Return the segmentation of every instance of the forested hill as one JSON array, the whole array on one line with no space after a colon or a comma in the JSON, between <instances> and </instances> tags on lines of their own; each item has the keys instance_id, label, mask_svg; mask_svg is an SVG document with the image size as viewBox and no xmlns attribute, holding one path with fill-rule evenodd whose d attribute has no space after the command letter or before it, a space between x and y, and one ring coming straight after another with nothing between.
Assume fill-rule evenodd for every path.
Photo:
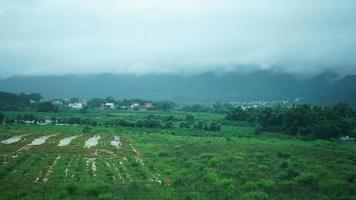
<instances>
[{"instance_id":1,"label":"forested hill","mask_svg":"<svg viewBox=\"0 0 356 200\"><path fill-rule=\"evenodd\" d=\"M17 93L22 92L30 93L34 92L43 94L44 97L53 98L60 97L64 98L73 96L85 98L102 97L111 96L117 98L140 98L156 100L170 100L183 102L200 103L206 103L218 101L226 102L231 101L277 100L285 99L292 100L299 98L305 99L310 102L321 102L327 104L331 104L341 100L354 103L356 98L356 76L352 75L348 76L343 79L338 79L335 75L327 73L319 75L315 77L306 79L300 79L288 74L275 73L268 71L260 71L252 73L227 73L217 74L212 72L195 75L152 74L139 76L131 75L117 75L111 74L89 75L40 76L17 76L8 78L0 81L0 90Z\"/></svg>"}]
</instances>

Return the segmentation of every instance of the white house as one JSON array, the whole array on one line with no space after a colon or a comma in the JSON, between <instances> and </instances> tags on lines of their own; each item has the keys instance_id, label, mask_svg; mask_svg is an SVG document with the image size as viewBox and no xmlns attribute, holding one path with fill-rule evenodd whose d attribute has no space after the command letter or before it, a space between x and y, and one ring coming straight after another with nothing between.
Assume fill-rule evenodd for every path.
<instances>
[{"instance_id":1,"label":"white house","mask_svg":"<svg viewBox=\"0 0 356 200\"><path fill-rule=\"evenodd\" d=\"M132 109L130 110L139 110L140 108L140 104L138 103L133 103L130 108Z\"/></svg>"},{"instance_id":2,"label":"white house","mask_svg":"<svg viewBox=\"0 0 356 200\"><path fill-rule=\"evenodd\" d=\"M53 121L49 119L43 119L45 120L41 120L37 122L37 125L49 125L53 124L54 121Z\"/></svg>"},{"instance_id":3,"label":"white house","mask_svg":"<svg viewBox=\"0 0 356 200\"><path fill-rule=\"evenodd\" d=\"M69 108L76 109L82 109L84 105L83 103L77 102L75 103L69 103L68 106Z\"/></svg>"},{"instance_id":4,"label":"white house","mask_svg":"<svg viewBox=\"0 0 356 200\"><path fill-rule=\"evenodd\" d=\"M122 110L126 110L129 109L125 106L121 106L120 109Z\"/></svg>"},{"instance_id":5,"label":"white house","mask_svg":"<svg viewBox=\"0 0 356 200\"><path fill-rule=\"evenodd\" d=\"M111 109L115 109L115 104L113 103L106 103L105 106L105 108Z\"/></svg>"}]
</instances>

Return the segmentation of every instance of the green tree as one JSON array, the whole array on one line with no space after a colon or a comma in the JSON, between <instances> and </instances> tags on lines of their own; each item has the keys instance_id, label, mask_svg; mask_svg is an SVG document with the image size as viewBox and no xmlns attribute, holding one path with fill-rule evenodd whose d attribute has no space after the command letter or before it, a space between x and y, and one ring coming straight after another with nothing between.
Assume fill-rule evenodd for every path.
<instances>
[{"instance_id":1,"label":"green tree","mask_svg":"<svg viewBox=\"0 0 356 200\"><path fill-rule=\"evenodd\" d=\"M5 119L5 115L2 113L0 113L0 124L2 124Z\"/></svg>"},{"instance_id":2,"label":"green tree","mask_svg":"<svg viewBox=\"0 0 356 200\"><path fill-rule=\"evenodd\" d=\"M164 127L165 129L169 129L173 128L173 122L171 121L169 121L165 123Z\"/></svg>"},{"instance_id":3,"label":"green tree","mask_svg":"<svg viewBox=\"0 0 356 200\"><path fill-rule=\"evenodd\" d=\"M86 126L85 126L82 131L84 133L91 133L92 131L92 129L90 127Z\"/></svg>"},{"instance_id":4,"label":"green tree","mask_svg":"<svg viewBox=\"0 0 356 200\"><path fill-rule=\"evenodd\" d=\"M58 107L52 104L52 102L46 101L48 102L44 102L37 104L37 111L40 112L58 112Z\"/></svg>"}]
</instances>

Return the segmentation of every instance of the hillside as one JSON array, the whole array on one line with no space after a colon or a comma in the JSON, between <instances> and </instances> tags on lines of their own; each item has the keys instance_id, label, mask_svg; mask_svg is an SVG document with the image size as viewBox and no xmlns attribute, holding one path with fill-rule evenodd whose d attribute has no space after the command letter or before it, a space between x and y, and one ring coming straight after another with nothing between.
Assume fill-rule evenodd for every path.
<instances>
[{"instance_id":1,"label":"hillside","mask_svg":"<svg viewBox=\"0 0 356 200\"><path fill-rule=\"evenodd\" d=\"M356 84L356 76L348 76L339 80L336 79L336 75L328 73L323 74L307 79L299 79L289 74L275 73L268 71L260 71L252 73L229 73L217 74L212 72L194 75L155 74L141 75L143 76L127 75L101 74L97 75L75 75L53 76L15 76L0 81L0 90L17 93L22 92L35 92L43 94L44 97L51 98L61 97L66 98L75 96L85 98L101 97L112 96L116 98L143 98L155 100L170 100L182 102L199 103L208 103L218 101L226 102L231 101L279 100L283 99L290 100L297 98L301 98L307 100L307 102L320 102L326 104L341 100L353 103L355 99Z\"/></svg>"}]
</instances>

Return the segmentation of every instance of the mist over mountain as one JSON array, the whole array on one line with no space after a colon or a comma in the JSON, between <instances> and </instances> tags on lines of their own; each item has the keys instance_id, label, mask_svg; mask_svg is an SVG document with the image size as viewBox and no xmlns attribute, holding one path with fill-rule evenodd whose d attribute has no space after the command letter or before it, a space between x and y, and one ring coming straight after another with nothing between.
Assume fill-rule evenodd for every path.
<instances>
[{"instance_id":1,"label":"mist over mountain","mask_svg":"<svg viewBox=\"0 0 356 200\"><path fill-rule=\"evenodd\" d=\"M138 76L134 75L101 74L95 75L74 75L52 76L14 76L0 81L0 90L11 92L27 92L25 93L36 92L41 93L46 98L60 98L79 97L88 99L96 97L104 97L111 96L117 98L143 98L155 100L169 100L181 102L196 103L209 103L219 101L225 102L242 101L259 101L288 100L292 101L296 98L302 99L308 103L314 103L331 104L340 101L348 102L354 104L356 97L356 75L350 75L340 79L336 74L330 73L323 73L313 77L305 78L297 78L291 74L277 73L267 70L265 71L257 71L249 73L240 73L236 72L219 74L212 72L203 73L195 75L161 74L150 74Z\"/></svg>"}]
</instances>

